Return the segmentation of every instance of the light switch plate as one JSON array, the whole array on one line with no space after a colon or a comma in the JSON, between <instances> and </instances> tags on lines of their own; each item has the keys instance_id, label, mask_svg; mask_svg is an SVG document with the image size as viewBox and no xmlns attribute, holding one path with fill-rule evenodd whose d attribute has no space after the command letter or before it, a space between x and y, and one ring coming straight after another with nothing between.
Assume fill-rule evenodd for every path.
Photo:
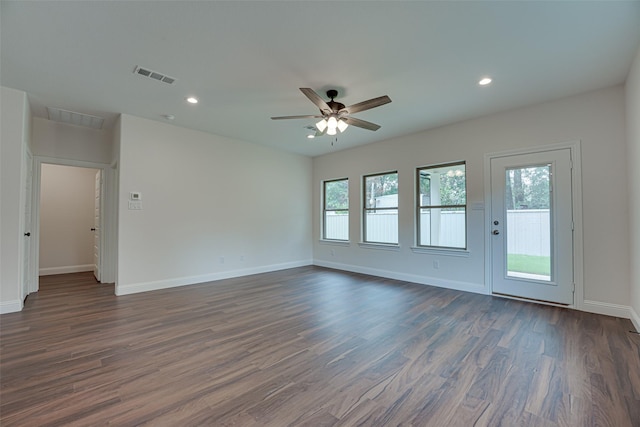
<instances>
[{"instance_id":1,"label":"light switch plate","mask_svg":"<svg viewBox=\"0 0 640 427\"><path fill-rule=\"evenodd\" d=\"M142 202L140 201L129 201L128 204L128 209L131 210L142 210Z\"/></svg>"}]
</instances>

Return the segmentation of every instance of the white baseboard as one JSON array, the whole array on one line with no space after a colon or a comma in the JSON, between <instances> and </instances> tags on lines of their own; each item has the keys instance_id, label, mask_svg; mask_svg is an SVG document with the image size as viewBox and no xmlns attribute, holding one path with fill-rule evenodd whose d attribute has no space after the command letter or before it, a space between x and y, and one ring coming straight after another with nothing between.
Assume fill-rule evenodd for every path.
<instances>
[{"instance_id":1,"label":"white baseboard","mask_svg":"<svg viewBox=\"0 0 640 427\"><path fill-rule=\"evenodd\" d=\"M270 272L292 268L313 265L312 260L304 260L292 262L262 266L243 269L226 271L204 275L175 278L170 279L130 284L122 285L116 283L115 290L115 295L120 296L143 292L197 284L214 281L257 274Z\"/></svg>"},{"instance_id":2,"label":"white baseboard","mask_svg":"<svg viewBox=\"0 0 640 427\"><path fill-rule=\"evenodd\" d=\"M630 307L629 310L630 315L630 319L632 322L637 332L640 332L640 315L635 311L633 307Z\"/></svg>"},{"instance_id":3,"label":"white baseboard","mask_svg":"<svg viewBox=\"0 0 640 427\"><path fill-rule=\"evenodd\" d=\"M455 290L463 291L482 294L488 294L486 287L482 284L449 280L438 278L404 273L367 267L330 262L319 260L315 260L313 265L358 273L365 274L414 283L433 286Z\"/></svg>"},{"instance_id":4,"label":"white baseboard","mask_svg":"<svg viewBox=\"0 0 640 427\"><path fill-rule=\"evenodd\" d=\"M631 307L622 305L601 302L588 300L585 300L582 305L581 310L588 312L616 317L629 319L631 316Z\"/></svg>"},{"instance_id":5,"label":"white baseboard","mask_svg":"<svg viewBox=\"0 0 640 427\"><path fill-rule=\"evenodd\" d=\"M484 294L490 294L484 285L466 282L455 281L425 276L421 276L371 268L318 260L314 260L314 265L341 270L410 282L456 290ZM634 325L637 331L640 331L640 316L634 311L632 307L621 305L595 301L585 300L579 309L588 312L616 317L630 319Z\"/></svg>"},{"instance_id":6,"label":"white baseboard","mask_svg":"<svg viewBox=\"0 0 640 427\"><path fill-rule=\"evenodd\" d=\"M42 276L61 274L82 272L89 271L93 271L95 265L91 264L83 265L67 266L58 267L40 268L39 271L39 275Z\"/></svg>"},{"instance_id":7,"label":"white baseboard","mask_svg":"<svg viewBox=\"0 0 640 427\"><path fill-rule=\"evenodd\" d=\"M23 306L22 302L19 300L10 300L12 301L0 302L0 314L4 314L9 313L18 312L22 310Z\"/></svg>"}]
</instances>

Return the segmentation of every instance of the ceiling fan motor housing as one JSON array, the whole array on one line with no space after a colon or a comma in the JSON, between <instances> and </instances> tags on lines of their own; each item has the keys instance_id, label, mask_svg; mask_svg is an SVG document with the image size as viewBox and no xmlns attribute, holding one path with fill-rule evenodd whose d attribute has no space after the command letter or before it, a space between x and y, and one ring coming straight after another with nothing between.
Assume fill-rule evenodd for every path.
<instances>
[{"instance_id":1,"label":"ceiling fan motor housing","mask_svg":"<svg viewBox=\"0 0 640 427\"><path fill-rule=\"evenodd\" d=\"M330 98L330 101L327 101L327 105L331 108L334 113L336 113L341 110L345 108L345 105L341 103L334 101L334 99L338 94L337 90L331 89L326 92L328 98Z\"/></svg>"},{"instance_id":2,"label":"ceiling fan motor housing","mask_svg":"<svg viewBox=\"0 0 640 427\"><path fill-rule=\"evenodd\" d=\"M341 103L333 101L328 101L327 104L332 110L333 113L338 113L341 109L345 108L345 105Z\"/></svg>"}]
</instances>

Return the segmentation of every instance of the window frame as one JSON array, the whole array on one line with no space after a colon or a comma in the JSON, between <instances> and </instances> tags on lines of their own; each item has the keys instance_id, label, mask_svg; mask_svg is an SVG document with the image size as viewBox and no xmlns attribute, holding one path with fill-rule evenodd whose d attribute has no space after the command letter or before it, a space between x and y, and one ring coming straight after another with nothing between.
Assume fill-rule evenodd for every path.
<instances>
[{"instance_id":1,"label":"window frame","mask_svg":"<svg viewBox=\"0 0 640 427\"><path fill-rule=\"evenodd\" d=\"M415 196L416 231L415 236L417 249L429 249L455 251L466 251L468 247L468 208L467 185L467 173L466 160L452 162L416 167ZM423 205L422 203L420 183L421 171L425 170L445 168L447 167L460 166L464 166L465 177L464 184L465 203L462 205ZM422 229L421 213L422 209L441 209L444 208L451 208L464 209L465 224L464 227L464 247L454 246L432 245L427 245L423 244L420 237Z\"/></svg>"},{"instance_id":2,"label":"window frame","mask_svg":"<svg viewBox=\"0 0 640 427\"><path fill-rule=\"evenodd\" d=\"M399 217L399 200L397 200L396 207L381 207L367 208L367 178L368 178L386 175L396 174L399 180L399 174L398 170L392 170L392 171L363 175L362 178L362 235L361 242L366 245L387 246L399 246L399 229L398 232L398 241L394 242L386 242L370 241L366 239L367 235L367 214L369 211L390 210L396 210ZM399 195L399 184L398 186L398 197Z\"/></svg>"},{"instance_id":3,"label":"window frame","mask_svg":"<svg viewBox=\"0 0 640 427\"><path fill-rule=\"evenodd\" d=\"M322 180L322 227L321 240L333 242L349 242L349 225L350 211L349 206L350 202L349 197L349 178L338 178L336 179ZM327 212L335 212L338 211L347 211L347 238L345 239L327 238L326 235L327 228L326 224ZM326 193L327 189L327 184L338 182L346 180L347 194L347 206L345 210L344 208L338 209L327 209L327 197Z\"/></svg>"}]
</instances>

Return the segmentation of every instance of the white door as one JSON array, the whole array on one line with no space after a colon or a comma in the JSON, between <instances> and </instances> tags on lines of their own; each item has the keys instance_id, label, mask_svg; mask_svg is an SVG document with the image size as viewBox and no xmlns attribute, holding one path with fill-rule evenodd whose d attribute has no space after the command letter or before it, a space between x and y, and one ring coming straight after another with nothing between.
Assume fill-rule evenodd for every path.
<instances>
[{"instance_id":1,"label":"white door","mask_svg":"<svg viewBox=\"0 0 640 427\"><path fill-rule=\"evenodd\" d=\"M100 271L101 269L101 253L100 249L101 231L100 221L101 185L101 171L97 170L95 177L94 206L94 226L92 230L94 234L94 246L93 250L94 262L94 276L99 283L101 279Z\"/></svg>"},{"instance_id":2,"label":"white door","mask_svg":"<svg viewBox=\"0 0 640 427\"><path fill-rule=\"evenodd\" d=\"M33 180L32 176L33 168L33 161L31 153L25 148L24 155L25 185L24 214L24 231L23 260L22 297L23 300L29 295L33 278L31 268L32 264L31 255L31 238L32 196Z\"/></svg>"},{"instance_id":3,"label":"white door","mask_svg":"<svg viewBox=\"0 0 640 427\"><path fill-rule=\"evenodd\" d=\"M573 274L573 235L571 150L569 148L492 158L490 163L491 183L491 223L492 293L569 305L573 304L574 285Z\"/></svg>"}]
</instances>

